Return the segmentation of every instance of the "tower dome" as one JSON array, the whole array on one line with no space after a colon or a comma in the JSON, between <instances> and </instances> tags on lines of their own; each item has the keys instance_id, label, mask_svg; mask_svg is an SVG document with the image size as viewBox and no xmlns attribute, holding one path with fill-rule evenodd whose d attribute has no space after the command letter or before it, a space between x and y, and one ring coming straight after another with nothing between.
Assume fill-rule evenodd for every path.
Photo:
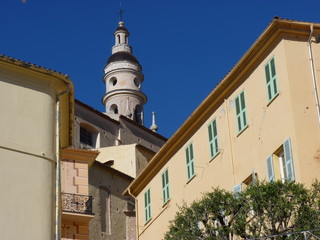
<instances>
[{"instance_id":1,"label":"tower dome","mask_svg":"<svg viewBox=\"0 0 320 240\"><path fill-rule=\"evenodd\" d=\"M103 96L102 101L106 109L106 115L118 120L120 115L123 115L143 125L143 106L147 101L147 97L141 90L142 83L144 79L142 72L142 68L137 58L133 55L131 46L128 43L129 32L121 20L114 33L115 39L115 44L112 48L112 54L108 59L104 71L104 81L106 85L106 94Z\"/></svg>"}]
</instances>

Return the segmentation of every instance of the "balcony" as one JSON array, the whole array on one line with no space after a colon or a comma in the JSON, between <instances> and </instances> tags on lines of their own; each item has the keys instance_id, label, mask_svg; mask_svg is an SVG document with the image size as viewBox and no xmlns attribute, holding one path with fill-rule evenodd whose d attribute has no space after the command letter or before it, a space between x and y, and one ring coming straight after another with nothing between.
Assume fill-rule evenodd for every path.
<instances>
[{"instance_id":1,"label":"balcony","mask_svg":"<svg viewBox=\"0 0 320 240\"><path fill-rule=\"evenodd\" d=\"M82 214L93 215L92 210L92 198L91 196L75 194L67 193L62 193L62 211L65 212L71 213Z\"/></svg>"}]
</instances>

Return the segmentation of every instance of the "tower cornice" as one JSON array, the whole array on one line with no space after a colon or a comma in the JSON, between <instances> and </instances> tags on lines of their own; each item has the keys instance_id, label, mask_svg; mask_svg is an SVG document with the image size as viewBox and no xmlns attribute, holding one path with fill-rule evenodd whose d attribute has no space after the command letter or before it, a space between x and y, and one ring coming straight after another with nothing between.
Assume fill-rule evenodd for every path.
<instances>
[{"instance_id":1,"label":"tower cornice","mask_svg":"<svg viewBox=\"0 0 320 240\"><path fill-rule=\"evenodd\" d=\"M129 61L124 60L122 61L113 62L108 64L107 64L104 70L105 74L109 74L107 73L118 70L122 70L134 71L138 72L142 74L141 71L141 66L137 64L133 63Z\"/></svg>"},{"instance_id":2,"label":"tower cornice","mask_svg":"<svg viewBox=\"0 0 320 240\"><path fill-rule=\"evenodd\" d=\"M108 92L104 95L102 99L102 103L105 105L107 100L117 95L125 95L125 96L134 94L135 96L139 97L142 103L145 104L147 101L147 96L143 93L141 91L129 89L116 89L118 90L113 90Z\"/></svg>"},{"instance_id":3,"label":"tower cornice","mask_svg":"<svg viewBox=\"0 0 320 240\"><path fill-rule=\"evenodd\" d=\"M140 78L142 83L144 81L144 77L143 73L139 72L135 69L131 69L124 67L120 67L122 68L118 68L110 70L104 75L103 80L105 82L107 81L105 80L112 76L118 74L116 73L130 72L134 74Z\"/></svg>"}]
</instances>

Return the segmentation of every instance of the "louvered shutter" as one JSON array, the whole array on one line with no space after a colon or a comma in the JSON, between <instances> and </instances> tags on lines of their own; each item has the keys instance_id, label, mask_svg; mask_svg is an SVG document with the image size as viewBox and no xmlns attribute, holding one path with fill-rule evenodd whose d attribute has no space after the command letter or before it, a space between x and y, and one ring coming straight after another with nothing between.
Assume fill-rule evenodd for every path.
<instances>
[{"instance_id":1,"label":"louvered shutter","mask_svg":"<svg viewBox=\"0 0 320 240\"><path fill-rule=\"evenodd\" d=\"M144 195L145 199L145 222L149 221L151 218L151 204L150 193L150 189L148 189L145 193Z\"/></svg>"},{"instance_id":2,"label":"louvered shutter","mask_svg":"<svg viewBox=\"0 0 320 240\"><path fill-rule=\"evenodd\" d=\"M267 158L266 162L267 162L268 180L270 182L271 182L275 180L274 171L273 162L272 155L271 155Z\"/></svg>"},{"instance_id":3,"label":"louvered shutter","mask_svg":"<svg viewBox=\"0 0 320 240\"><path fill-rule=\"evenodd\" d=\"M166 184L165 173L163 173L162 176L162 187L163 197L163 201L166 202Z\"/></svg>"},{"instance_id":4,"label":"louvered shutter","mask_svg":"<svg viewBox=\"0 0 320 240\"><path fill-rule=\"evenodd\" d=\"M286 167L285 167L287 175L287 180L292 181L296 180L295 179L294 172L293 160L292 156L291 145L290 138L286 140L283 145L284 153L284 155Z\"/></svg>"},{"instance_id":5,"label":"louvered shutter","mask_svg":"<svg viewBox=\"0 0 320 240\"><path fill-rule=\"evenodd\" d=\"M186 159L187 173L187 178L190 179L191 174L190 169L191 171L190 166L190 158L189 151L189 147L187 147L186 150Z\"/></svg>"},{"instance_id":6,"label":"louvered shutter","mask_svg":"<svg viewBox=\"0 0 320 240\"><path fill-rule=\"evenodd\" d=\"M237 184L239 185L236 185L233 187L233 191L236 195L236 193L240 193L242 190L242 184Z\"/></svg>"},{"instance_id":7,"label":"louvered shutter","mask_svg":"<svg viewBox=\"0 0 320 240\"><path fill-rule=\"evenodd\" d=\"M147 193L146 191L144 195L145 199L145 222L149 221L148 220L148 214L149 216L148 209L148 198Z\"/></svg>"}]
</instances>

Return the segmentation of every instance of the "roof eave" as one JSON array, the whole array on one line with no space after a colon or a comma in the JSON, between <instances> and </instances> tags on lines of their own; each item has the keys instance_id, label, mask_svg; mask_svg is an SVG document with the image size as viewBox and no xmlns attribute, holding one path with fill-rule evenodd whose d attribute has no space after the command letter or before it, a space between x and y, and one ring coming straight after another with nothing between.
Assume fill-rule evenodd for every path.
<instances>
[{"instance_id":1,"label":"roof eave","mask_svg":"<svg viewBox=\"0 0 320 240\"><path fill-rule=\"evenodd\" d=\"M64 146L62 146L63 148L71 146L73 142L74 120L73 122L74 114L74 88L73 84L68 75L63 74L54 70L50 69L18 59L11 57L3 55L0 55L0 61L4 62L8 64L13 65L17 67L32 71L52 77L62 82L67 85L68 93L67 91L68 96L67 101L69 102L68 107L68 119L69 117L68 124L68 143Z\"/></svg>"}]
</instances>

